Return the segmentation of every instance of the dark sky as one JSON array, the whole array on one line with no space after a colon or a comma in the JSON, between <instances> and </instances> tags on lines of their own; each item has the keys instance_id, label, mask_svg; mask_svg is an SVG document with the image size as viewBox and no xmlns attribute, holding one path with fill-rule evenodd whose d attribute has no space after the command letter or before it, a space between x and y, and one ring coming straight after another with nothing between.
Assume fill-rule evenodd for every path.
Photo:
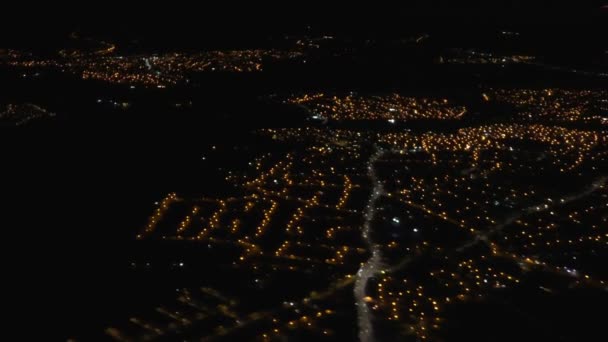
<instances>
[{"instance_id":1,"label":"dark sky","mask_svg":"<svg viewBox=\"0 0 608 342\"><path fill-rule=\"evenodd\" d=\"M113 36L136 35L171 35L194 39L202 35L231 38L239 36L288 33L299 33L302 28L310 25L321 31L363 34L399 34L417 30L481 30L499 27L545 31L556 30L561 32L574 31L593 32L593 36L602 34L608 20L608 10L600 8L608 1L588 1L489 0L485 1L457 0L428 0L424 1L393 1L381 4L376 1L353 1L339 4L330 0L321 3L298 1L285 1L279 2L257 1L244 5L236 1L200 1L196 3L183 1L130 1L97 3L86 1L69 5L55 1L38 4L27 3L3 4L0 21L0 45L35 44L77 29L82 31Z\"/></svg>"}]
</instances>

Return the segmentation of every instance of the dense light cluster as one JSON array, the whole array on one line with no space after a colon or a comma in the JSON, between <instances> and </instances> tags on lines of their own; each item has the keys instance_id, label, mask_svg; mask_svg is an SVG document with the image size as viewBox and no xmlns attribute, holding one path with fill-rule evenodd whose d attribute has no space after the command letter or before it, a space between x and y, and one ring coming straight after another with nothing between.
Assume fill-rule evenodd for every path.
<instances>
[{"instance_id":1,"label":"dense light cluster","mask_svg":"<svg viewBox=\"0 0 608 342\"><path fill-rule=\"evenodd\" d=\"M557 293L564 288L606 288L606 273L589 267L589 258L599 263L607 245L608 179L602 166L608 162L608 136L604 130L561 127L546 123L494 123L446 130L388 131L312 128L261 129L257 134L271 141L297 143L289 152L258 155L240 175L232 171L226 178L238 195L221 198L182 198L172 193L162 200L139 237L169 243L187 241L213 253L213 262L243 273L254 289L263 289L282 278L302 283L315 275L324 280L297 294L269 296L264 310L237 309L237 301L224 300L224 305L197 311L218 313L230 319L205 333L205 339L241 337L246 325L256 323L258 340L277 340L296 336L337 338L343 336L335 320L349 312L335 302L352 302L354 288L360 330L363 322L386 321L384 328L421 340L435 340L449 320L458 320L446 309L496 296L509 296L508 289ZM135 322L145 334L181 335L180 328L205 317L164 310L156 310L174 322L160 327L138 317ZM366 113L379 104L370 99L350 101L348 106L333 108L330 117L347 118L359 111ZM433 103L446 112L436 118L451 119L450 106ZM121 329L106 331L116 338L126 340ZM308 102L324 104L324 95L316 95ZM372 111L368 118L385 121L386 117ZM197 303L184 298L192 293L182 291L180 303ZM278 293L293 287L281 284ZM240 292L248 286L239 283ZM418 98L411 103L426 103Z\"/></svg>"},{"instance_id":2,"label":"dense light cluster","mask_svg":"<svg viewBox=\"0 0 608 342\"><path fill-rule=\"evenodd\" d=\"M344 96L330 95L320 93L316 94L305 94L301 96L294 96L285 100L286 103L305 105L315 117L325 118L342 121L351 120L385 120L392 122L416 119L460 119L466 112L466 107L450 104L447 99L433 99L406 97L396 94L381 96L361 96L354 94Z\"/></svg>"},{"instance_id":3,"label":"dense light cluster","mask_svg":"<svg viewBox=\"0 0 608 342\"><path fill-rule=\"evenodd\" d=\"M608 91L602 90L573 90L554 88L549 88L545 89L494 89L484 94L486 100L513 106L516 110L516 117L531 122L537 122L540 120L549 120L559 122L571 122L602 123L608 119Z\"/></svg>"},{"instance_id":4,"label":"dense light cluster","mask_svg":"<svg viewBox=\"0 0 608 342\"><path fill-rule=\"evenodd\" d=\"M437 158L437 152L445 151L470 153L472 160L472 166L476 167L481 157L481 151L491 150L512 152L528 143L539 143L546 149L546 153L555 157L552 166L560 166L559 170L563 172L574 169L583 162L585 158L595 159L596 155L590 152L598 146L604 146L608 138L604 132L579 130L560 127L535 124L531 125L515 124L498 124L496 125L460 129L454 134L447 134L430 132L420 135L405 133L394 133L380 134L378 140L394 147L412 152L424 151L431 154L432 160ZM496 159L491 159L486 156L485 161L493 163L495 168L510 167L516 167L513 162L496 153ZM498 159L503 157L503 161Z\"/></svg>"}]
</instances>

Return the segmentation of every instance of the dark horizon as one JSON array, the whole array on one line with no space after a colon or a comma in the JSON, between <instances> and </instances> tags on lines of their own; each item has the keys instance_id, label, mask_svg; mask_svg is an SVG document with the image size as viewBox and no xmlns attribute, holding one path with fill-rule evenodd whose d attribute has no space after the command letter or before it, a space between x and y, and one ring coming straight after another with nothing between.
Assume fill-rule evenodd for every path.
<instances>
[{"instance_id":1,"label":"dark horizon","mask_svg":"<svg viewBox=\"0 0 608 342\"><path fill-rule=\"evenodd\" d=\"M563 35L566 42L579 42L600 39L608 30L608 7L601 1L561 3L550 1L516 1L467 1L457 4L450 1L436 1L399 5L391 4L372 8L357 4L305 5L287 4L280 6L269 4L258 6L246 5L235 8L226 5L204 4L201 8L175 5L170 7L137 3L130 3L113 6L42 4L32 8L8 7L0 24L0 41L6 45L24 43L44 44L47 39L60 39L75 31L107 37L174 37L178 39L210 38L237 39L253 39L270 35L301 34L311 30L318 34L338 34L359 36L390 35L397 36L419 31L473 33L486 30L509 29L547 35Z\"/></svg>"}]
</instances>

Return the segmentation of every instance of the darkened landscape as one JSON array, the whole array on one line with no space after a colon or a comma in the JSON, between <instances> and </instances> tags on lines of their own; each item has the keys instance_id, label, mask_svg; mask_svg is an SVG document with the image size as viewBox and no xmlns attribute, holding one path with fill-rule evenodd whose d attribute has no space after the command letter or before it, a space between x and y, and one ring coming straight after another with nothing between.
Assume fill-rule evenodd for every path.
<instances>
[{"instance_id":1,"label":"darkened landscape","mask_svg":"<svg viewBox=\"0 0 608 342\"><path fill-rule=\"evenodd\" d=\"M103 341L602 341L608 283L608 131L608 7L601 3L570 6L500 1L493 4L452 4L436 1L423 5L361 9L285 8L245 10L178 8L133 10L99 9L77 15L59 10L18 11L1 25L0 46L0 132L7 260L9 307L20 340Z\"/></svg>"}]
</instances>

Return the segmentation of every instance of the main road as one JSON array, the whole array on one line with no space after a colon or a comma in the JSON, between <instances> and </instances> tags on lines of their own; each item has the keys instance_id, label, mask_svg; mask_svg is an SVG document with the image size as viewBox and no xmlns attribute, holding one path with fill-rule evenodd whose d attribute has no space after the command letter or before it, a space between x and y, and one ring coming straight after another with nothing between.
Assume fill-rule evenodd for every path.
<instances>
[{"instance_id":1,"label":"main road","mask_svg":"<svg viewBox=\"0 0 608 342\"><path fill-rule=\"evenodd\" d=\"M379 159L387 152L377 147L377 150L370 158L368 162L368 174L372 184L372 188L371 192L364 216L364 223L362 229L362 237L371 253L371 257L364 263L361 266L357 273L354 288L354 296L356 300L357 313L358 317L359 340L363 342L369 342L374 341L372 318L372 314L368 304L366 290L369 279L373 277L383 269L381 249L379 245L375 244L370 237L371 228L376 211L376 202L385 193L382 183L377 177L374 164Z\"/></svg>"}]
</instances>

